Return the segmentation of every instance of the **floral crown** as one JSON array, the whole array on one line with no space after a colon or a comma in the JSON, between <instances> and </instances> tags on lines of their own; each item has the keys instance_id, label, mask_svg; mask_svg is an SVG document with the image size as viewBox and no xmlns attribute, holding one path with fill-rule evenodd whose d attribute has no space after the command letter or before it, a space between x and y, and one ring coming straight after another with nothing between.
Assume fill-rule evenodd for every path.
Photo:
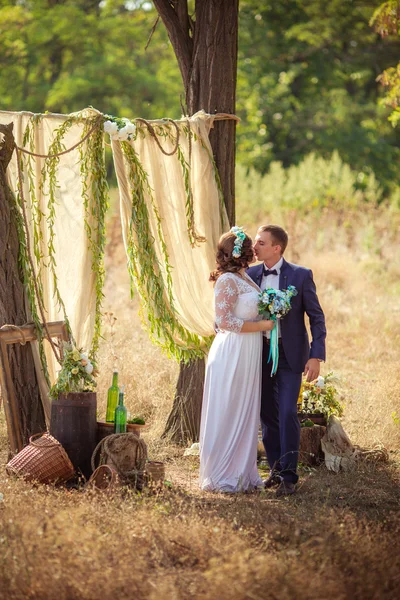
<instances>
[{"instance_id":1,"label":"floral crown","mask_svg":"<svg viewBox=\"0 0 400 600\"><path fill-rule=\"evenodd\" d=\"M244 231L243 227L235 226L230 229L230 232L234 234L236 237L236 239L234 243L234 247L232 252L232 256L235 258L240 258L242 251L242 247L243 243L246 238L246 235Z\"/></svg>"}]
</instances>

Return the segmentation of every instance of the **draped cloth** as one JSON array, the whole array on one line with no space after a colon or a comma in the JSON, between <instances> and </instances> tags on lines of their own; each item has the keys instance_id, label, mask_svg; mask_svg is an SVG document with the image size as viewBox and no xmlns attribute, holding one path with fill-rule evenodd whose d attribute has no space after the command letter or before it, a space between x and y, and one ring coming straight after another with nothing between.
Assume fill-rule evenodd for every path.
<instances>
[{"instance_id":1,"label":"draped cloth","mask_svg":"<svg viewBox=\"0 0 400 600\"><path fill-rule=\"evenodd\" d=\"M69 153L60 157L56 175L59 186L56 191L56 205L54 221L54 237L53 241L59 292L64 304L77 345L89 348L93 337L95 313L95 275L91 269L92 260L85 231L83 202L79 158L79 148ZM48 180L42 181L41 173L46 159L31 157L21 153L24 166L24 180L23 185L30 238L30 252L36 264L36 275L42 286L46 322L65 320L63 310L58 306L54 296L54 280L50 269L43 266L48 264L50 234L48 226L49 211L48 202ZM24 145L23 138L28 123L33 115L28 112L12 112L0 111L0 123L5 124L14 123L13 134L17 145L40 154L47 155L56 129L62 125L66 119L64 115L45 114L35 123L33 147ZM17 160L15 151L7 169L8 182L12 191L17 195L18 183ZM83 128L83 124L74 124L64 137L65 148L70 148L80 140ZM48 343L45 346L50 379L51 383L55 380L57 363ZM33 222L33 203L41 211L40 228L40 238L35 240ZM33 173L34 186L32 190L27 173L29 160ZM47 419L49 415L49 405L46 396L42 392L42 398ZM45 380L41 373L37 373L41 392L46 387ZM42 258L42 268L38 263L34 256L40 251ZM35 349L33 344L35 362L38 363Z\"/></svg>"},{"instance_id":2,"label":"draped cloth","mask_svg":"<svg viewBox=\"0 0 400 600\"><path fill-rule=\"evenodd\" d=\"M201 111L188 119L176 122L180 130L179 144L188 164L190 159L190 183L193 196L194 221L196 233L205 238L206 242L198 242L193 248L189 238L185 206L187 197L182 169L177 152L169 156L163 154L150 134L130 142L147 174L156 209L161 217L161 228L166 245L169 262L172 268L172 282L173 302L179 323L191 332L203 337L212 335L214 319L213 287L208 281L210 271L215 268L215 254L218 241L228 222L225 209L221 204L212 159L212 152L209 140L209 132L213 124L213 117ZM123 155L119 141L113 141L112 149L120 196L121 219L124 243L126 247L132 210L132 192L129 176L130 163ZM146 203L149 210L151 231L155 241L157 256L163 272L163 256L151 199L147 192ZM167 152L171 152L174 146L173 140L159 136L160 142ZM190 129L194 137L191 146L191 157L189 157L188 120ZM159 121L156 129L171 128L170 123ZM175 134L175 127L170 131Z\"/></svg>"},{"instance_id":3,"label":"draped cloth","mask_svg":"<svg viewBox=\"0 0 400 600\"><path fill-rule=\"evenodd\" d=\"M188 170L193 198L194 224L196 233L207 240L192 247L189 240L186 211L187 187L178 154L164 155L148 131L131 143L147 175L153 198L147 195L150 226L162 275L166 281L162 250L154 214L154 205L161 217L161 229L171 267L173 303L178 322L191 332L203 337L212 335L214 318L212 285L207 280L215 265L215 252L218 240L228 222L219 194L208 136L214 117L201 112L188 119L176 122L180 130L179 144L185 160L191 166ZM92 269L92 258L85 230L85 213L83 203L83 185L81 180L79 148L59 157L56 176L58 184L54 220L54 252L59 289L77 346L89 349L93 337L96 305L95 274ZM63 320L64 316L54 297L53 276L48 266L48 245L50 241L48 195L48 180L42 181L41 172L46 159L23 156L24 170L24 187L32 256L40 252L42 267L36 260L36 275L42 286L47 321ZM0 111L0 124L14 123L15 144L39 154L48 154L55 130L65 122L67 115L43 114L35 122L33 146L25 145L22 138L33 113ZM129 162L123 154L120 142L112 140L112 149L120 196L120 205L123 240L126 246L132 211L132 191L129 176ZM72 148L81 138L84 124L74 123L66 132L63 142L65 149ZM15 152L8 168L9 187L17 194L17 161ZM33 205L43 214L39 224L40 237L35 239L33 223L35 215ZM47 350L50 379L54 382L56 363L49 348ZM159 137L164 150L171 151L174 146L173 139ZM32 190L27 173L29 162L33 173L34 186ZM167 121L152 122L156 128L171 127ZM189 151L188 127L194 135ZM93 109L86 109L87 116L100 114Z\"/></svg>"}]
</instances>

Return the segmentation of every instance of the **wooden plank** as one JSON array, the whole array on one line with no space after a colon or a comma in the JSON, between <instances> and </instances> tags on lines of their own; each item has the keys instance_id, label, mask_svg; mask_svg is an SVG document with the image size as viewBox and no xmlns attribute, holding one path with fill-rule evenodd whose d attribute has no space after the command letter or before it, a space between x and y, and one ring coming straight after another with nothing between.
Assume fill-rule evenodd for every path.
<instances>
[{"instance_id":1,"label":"wooden plank","mask_svg":"<svg viewBox=\"0 0 400 600\"><path fill-rule=\"evenodd\" d=\"M25 325L16 327L17 326L3 326L0 330L0 340L5 342L7 344L21 342L25 341L30 342L37 339L34 323ZM62 320L57 322L47 323L47 328L51 337L59 337L67 342L68 336L65 324ZM44 337L47 338L46 333L44 329Z\"/></svg>"}]
</instances>

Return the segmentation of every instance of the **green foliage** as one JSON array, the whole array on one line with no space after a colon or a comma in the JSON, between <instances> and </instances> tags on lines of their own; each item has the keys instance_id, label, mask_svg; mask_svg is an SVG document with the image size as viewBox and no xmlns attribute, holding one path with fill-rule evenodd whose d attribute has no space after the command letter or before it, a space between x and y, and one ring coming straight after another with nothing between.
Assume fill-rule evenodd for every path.
<instances>
[{"instance_id":1,"label":"green foliage","mask_svg":"<svg viewBox=\"0 0 400 600\"><path fill-rule=\"evenodd\" d=\"M56 382L50 390L50 396L53 400L57 399L59 394L67 394L71 392L85 392L94 391L97 384L93 375L96 373L94 364L89 360L88 356L82 349L78 349L73 345L69 343L64 343L63 348L63 355L62 366Z\"/></svg>"},{"instance_id":2,"label":"green foliage","mask_svg":"<svg viewBox=\"0 0 400 600\"><path fill-rule=\"evenodd\" d=\"M398 0L389 0L376 9L370 21L371 26L380 34L382 38L392 35L396 37L400 37L400 4ZM391 67L385 70L377 79L388 90L381 103L393 109L388 119L395 127L400 120L400 61L396 67Z\"/></svg>"},{"instance_id":3,"label":"green foliage","mask_svg":"<svg viewBox=\"0 0 400 600\"><path fill-rule=\"evenodd\" d=\"M398 24L395 0L384 3L378 10L376 0L332 0L284 0L280 1L240 0L237 111L243 120L237 130L239 162L262 173L267 172L272 162L281 162L284 168L298 163L312 152L326 159L336 150L350 168L367 176L373 171L386 193L398 180L397 166L400 155L399 142L387 118L390 105L392 124L398 121L398 61L400 42L394 29ZM4 1L0 2L0 54L3 60L0 75L0 93L2 109L71 113L91 104L103 112L129 117L159 118L163 116L180 117L180 100L183 90L178 65L164 26L159 23L146 50L144 49L158 14L150 2L111 0L103 2L32 0ZM380 72L388 93L383 100L383 88L376 79ZM391 34L383 40L371 29L370 21L382 35Z\"/></svg>"},{"instance_id":4,"label":"green foliage","mask_svg":"<svg viewBox=\"0 0 400 600\"><path fill-rule=\"evenodd\" d=\"M237 221L247 225L264 221L266 215L277 214L281 217L293 210L298 211L304 218L311 213L315 215L327 208L334 208L338 211L361 210L365 204L377 205L381 199L382 191L372 172L368 177L363 171L355 172L343 162L338 153L334 152L331 157L325 159L314 154L307 155L299 164L285 169L281 163L273 162L268 173L263 176L253 169L247 170L243 165L238 165L236 183L238 204L237 209L238 216Z\"/></svg>"},{"instance_id":5,"label":"green foliage","mask_svg":"<svg viewBox=\"0 0 400 600\"><path fill-rule=\"evenodd\" d=\"M0 2L0 54L2 58L2 68L0 74L0 94L3 108L41 112L48 111L66 113L79 110L91 104L105 113L152 118L164 116L180 117L179 94L183 91L176 60L165 30L162 26L157 27L147 51L145 46L157 14L154 8L148 9L150 3L109 1L103 3L67 1L34 0L30 2L6 1Z\"/></svg>"},{"instance_id":6,"label":"green foliage","mask_svg":"<svg viewBox=\"0 0 400 600\"><path fill-rule=\"evenodd\" d=\"M63 137L74 123L75 119L69 118L57 130L53 141L49 147L48 153L49 157L45 161L41 174L40 188L44 193L44 186L47 179L49 181L47 206L48 210L47 223L46 223L48 234L47 261L46 268L50 269L52 280L54 297L58 306L63 313L64 319L71 339L73 339L65 306L58 287L58 278L56 270L55 249L54 243L56 235L55 232L55 226L57 199L57 192L59 185L57 178L57 171L60 160L58 154L66 149L63 143ZM44 265L44 257L42 254L39 264L39 271L41 272ZM35 119L34 123L39 122Z\"/></svg>"},{"instance_id":7,"label":"green foliage","mask_svg":"<svg viewBox=\"0 0 400 600\"><path fill-rule=\"evenodd\" d=\"M95 275L96 301L94 333L91 352L91 356L95 356L98 349L101 333L101 306L104 295L103 288L105 279L104 254L106 241L105 232L105 219L109 203L107 176L105 163L103 131L100 126L89 136L85 144L79 147L80 155L81 178L83 189L83 199L85 215L85 228L92 256L92 270ZM98 117L85 120L82 137L85 137L92 128ZM92 226L88 225L90 220Z\"/></svg>"},{"instance_id":8,"label":"green foliage","mask_svg":"<svg viewBox=\"0 0 400 600\"><path fill-rule=\"evenodd\" d=\"M273 162L279 161L285 168L298 163L311 151L327 159L336 149L344 162L354 170L368 174L372 171L383 185L388 188L398 179L399 142L387 120L387 110L378 104L381 90L376 78L378 73L393 64L400 52L400 42L396 40L379 40L368 24L376 5L375 1L314 0L307 2L297 0L271 1L243 0L240 4L240 34L237 95L238 113L242 120L238 141L238 158L240 163L265 173Z\"/></svg>"},{"instance_id":9,"label":"green foliage","mask_svg":"<svg viewBox=\"0 0 400 600\"><path fill-rule=\"evenodd\" d=\"M143 425L145 424L145 420L144 418L139 416L136 416L131 418L126 422L129 424L134 424Z\"/></svg>"}]
</instances>

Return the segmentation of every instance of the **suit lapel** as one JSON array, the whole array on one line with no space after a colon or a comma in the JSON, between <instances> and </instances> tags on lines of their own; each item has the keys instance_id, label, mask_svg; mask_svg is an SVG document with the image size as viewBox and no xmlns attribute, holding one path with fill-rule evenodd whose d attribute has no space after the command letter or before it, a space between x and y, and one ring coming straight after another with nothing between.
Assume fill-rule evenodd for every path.
<instances>
[{"instance_id":1,"label":"suit lapel","mask_svg":"<svg viewBox=\"0 0 400 600\"><path fill-rule=\"evenodd\" d=\"M258 267L257 276L256 274L255 282L261 290L262 279L264 266L264 265L262 262Z\"/></svg>"},{"instance_id":2,"label":"suit lapel","mask_svg":"<svg viewBox=\"0 0 400 600\"><path fill-rule=\"evenodd\" d=\"M279 279L279 289L282 290L287 289L287 269L288 265L284 258L283 260L282 267L281 267Z\"/></svg>"}]
</instances>

